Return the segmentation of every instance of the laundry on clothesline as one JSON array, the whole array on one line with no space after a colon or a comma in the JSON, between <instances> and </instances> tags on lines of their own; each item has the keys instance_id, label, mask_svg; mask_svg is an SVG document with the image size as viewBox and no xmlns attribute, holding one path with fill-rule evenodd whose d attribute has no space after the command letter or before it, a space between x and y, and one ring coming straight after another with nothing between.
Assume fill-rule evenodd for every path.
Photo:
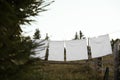
<instances>
[{"instance_id":1,"label":"laundry on clothesline","mask_svg":"<svg viewBox=\"0 0 120 80\"><path fill-rule=\"evenodd\" d=\"M32 57L36 57L44 60L45 59L46 51L48 47L48 40L35 40L35 43L39 44L38 45L38 46L35 50L34 48L35 54L36 55L31 55Z\"/></svg>"},{"instance_id":2,"label":"laundry on clothesline","mask_svg":"<svg viewBox=\"0 0 120 80\"><path fill-rule=\"evenodd\" d=\"M64 61L64 41L50 41L49 44L49 53L48 60L57 61Z\"/></svg>"},{"instance_id":3,"label":"laundry on clothesline","mask_svg":"<svg viewBox=\"0 0 120 80\"><path fill-rule=\"evenodd\" d=\"M65 41L66 47L66 61L70 61L79 60L89 59L88 58L87 46L86 39L81 39L83 40L77 40Z\"/></svg>"},{"instance_id":4,"label":"laundry on clothesline","mask_svg":"<svg viewBox=\"0 0 120 80\"><path fill-rule=\"evenodd\" d=\"M53 41L43 40L45 41L41 40L36 40L36 43L38 43L38 45L41 45L35 49L34 50L36 54L34 55L30 55L33 57L39 57L37 58L45 59L46 51L49 46L48 56L48 60L55 61L65 61L64 58L66 58L66 61L84 60L89 58L88 57L87 43L86 39L82 39L80 40L63 41ZM92 58L95 58L105 56L109 54L112 54L112 50L110 41L109 36L110 35L101 35L103 36L99 36L96 38L97 37L91 38L89 38L89 45L91 48L91 54ZM64 50L65 48L66 52Z\"/></svg>"},{"instance_id":5,"label":"laundry on clothesline","mask_svg":"<svg viewBox=\"0 0 120 80\"><path fill-rule=\"evenodd\" d=\"M100 36L96 38L97 37L91 38L89 40L89 45L91 48L92 59L93 58L100 57L110 54L112 54L112 50L110 42L109 35L104 35Z\"/></svg>"}]
</instances>

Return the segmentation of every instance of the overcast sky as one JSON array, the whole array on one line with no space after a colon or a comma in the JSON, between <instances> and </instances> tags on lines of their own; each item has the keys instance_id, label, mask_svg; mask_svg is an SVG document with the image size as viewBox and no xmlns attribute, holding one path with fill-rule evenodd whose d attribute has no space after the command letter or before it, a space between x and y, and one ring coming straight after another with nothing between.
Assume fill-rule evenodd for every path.
<instances>
[{"instance_id":1,"label":"overcast sky","mask_svg":"<svg viewBox=\"0 0 120 80\"><path fill-rule=\"evenodd\" d=\"M54 4L53 2L48 8L47 6L48 11L44 12L39 14L39 16L34 18L37 21L30 24L33 24L28 27L24 27L24 25L22 28L24 32L24 34L32 36L36 28L40 28L39 29L41 32L42 38L44 38L46 33L48 33L50 37L51 40L70 40L74 38L75 32L79 32L81 30L85 36L86 37L94 37L106 34L110 34L110 38L120 38L120 0L55 0ZM29 25L25 25L27 26Z\"/></svg>"}]
</instances>

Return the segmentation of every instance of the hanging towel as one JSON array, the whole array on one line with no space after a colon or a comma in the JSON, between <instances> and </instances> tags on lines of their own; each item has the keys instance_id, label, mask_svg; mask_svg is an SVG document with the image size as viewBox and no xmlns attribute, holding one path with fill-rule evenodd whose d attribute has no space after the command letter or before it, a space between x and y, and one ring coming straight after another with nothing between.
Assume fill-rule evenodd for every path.
<instances>
[{"instance_id":1,"label":"hanging towel","mask_svg":"<svg viewBox=\"0 0 120 80\"><path fill-rule=\"evenodd\" d=\"M55 61L64 61L64 42L62 41L50 41L49 44L49 53L48 60Z\"/></svg>"},{"instance_id":2,"label":"hanging towel","mask_svg":"<svg viewBox=\"0 0 120 80\"><path fill-rule=\"evenodd\" d=\"M64 42L66 43L66 60L69 61L81 60L88 59L87 46L86 39L81 39L83 40L76 40L68 41Z\"/></svg>"},{"instance_id":3,"label":"hanging towel","mask_svg":"<svg viewBox=\"0 0 120 80\"><path fill-rule=\"evenodd\" d=\"M31 56L36 58L36 57L44 60L45 58L46 52L48 45L48 40L37 40L34 42L38 44L38 46L35 50L34 48L35 54L36 55L31 55Z\"/></svg>"},{"instance_id":4,"label":"hanging towel","mask_svg":"<svg viewBox=\"0 0 120 80\"><path fill-rule=\"evenodd\" d=\"M110 41L108 33L107 35L103 35L96 38L90 38L89 40L89 44L91 48L92 58L100 57L110 54L112 54L112 51Z\"/></svg>"}]
</instances>

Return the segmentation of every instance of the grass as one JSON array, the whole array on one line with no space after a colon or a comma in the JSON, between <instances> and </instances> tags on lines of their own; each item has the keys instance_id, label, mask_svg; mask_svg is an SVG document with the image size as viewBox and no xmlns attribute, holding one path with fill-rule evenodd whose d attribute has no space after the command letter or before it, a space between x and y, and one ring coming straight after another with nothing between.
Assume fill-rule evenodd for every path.
<instances>
[{"instance_id":1,"label":"grass","mask_svg":"<svg viewBox=\"0 0 120 80\"><path fill-rule=\"evenodd\" d=\"M60 65L62 64L49 64L45 67L43 68L45 68L45 72L49 74L49 77L47 77L51 80L101 80L99 76L97 75L96 77L96 74L89 66L85 65L79 65L65 64Z\"/></svg>"},{"instance_id":2,"label":"grass","mask_svg":"<svg viewBox=\"0 0 120 80\"><path fill-rule=\"evenodd\" d=\"M48 62L45 62L37 61L31 64L30 64L24 68L24 70L19 71L21 72L20 74L16 74L16 77L18 77L18 80L102 80L104 75L105 69L107 67L111 68L110 69L110 74L109 72L110 76L109 79L112 80L113 80L113 56L111 55L109 56L103 57L103 62L110 61L106 63L103 63L102 72L103 73L98 72L95 67L95 64L93 63L95 60L96 59L91 60L91 63L90 61L86 62L86 61L78 61L78 63L79 64L62 64L58 63L52 64ZM81 64L82 62L84 63L85 64ZM81 62L81 63L79 63L80 62Z\"/></svg>"}]
</instances>

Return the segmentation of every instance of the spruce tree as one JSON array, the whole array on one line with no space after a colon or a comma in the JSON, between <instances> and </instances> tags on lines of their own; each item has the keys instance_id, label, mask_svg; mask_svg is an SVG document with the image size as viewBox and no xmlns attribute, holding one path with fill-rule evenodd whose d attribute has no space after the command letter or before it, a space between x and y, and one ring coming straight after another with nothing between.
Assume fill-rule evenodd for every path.
<instances>
[{"instance_id":1,"label":"spruce tree","mask_svg":"<svg viewBox=\"0 0 120 80\"><path fill-rule=\"evenodd\" d=\"M33 36L34 39L40 39L41 37L39 29L36 29L36 30Z\"/></svg>"},{"instance_id":2,"label":"spruce tree","mask_svg":"<svg viewBox=\"0 0 120 80\"><path fill-rule=\"evenodd\" d=\"M74 40L80 39L78 37L77 31L74 38Z\"/></svg>"},{"instance_id":3,"label":"spruce tree","mask_svg":"<svg viewBox=\"0 0 120 80\"><path fill-rule=\"evenodd\" d=\"M81 30L80 29L79 35L79 39L83 39L84 37L84 36Z\"/></svg>"},{"instance_id":4,"label":"spruce tree","mask_svg":"<svg viewBox=\"0 0 120 80\"><path fill-rule=\"evenodd\" d=\"M48 33L46 33L45 41L46 40L50 39L49 38Z\"/></svg>"},{"instance_id":5,"label":"spruce tree","mask_svg":"<svg viewBox=\"0 0 120 80\"><path fill-rule=\"evenodd\" d=\"M85 39L84 35L83 34L81 30L79 33L79 36L77 32L75 34L74 40L81 39Z\"/></svg>"},{"instance_id":6,"label":"spruce tree","mask_svg":"<svg viewBox=\"0 0 120 80\"><path fill-rule=\"evenodd\" d=\"M24 65L29 59L30 54L34 54L34 52L32 52L32 49L36 47L35 46L30 38L31 37L25 37L21 35L22 30L21 29L20 25L22 25L28 23L30 24L31 20L32 21L29 17L38 15L39 12L46 11L45 7L51 4L52 3L45 3L45 1L43 0L0 0L0 33L0 79L5 80L10 80L11 78L12 77L19 72L20 66ZM15 80L17 80L16 78Z\"/></svg>"}]
</instances>

